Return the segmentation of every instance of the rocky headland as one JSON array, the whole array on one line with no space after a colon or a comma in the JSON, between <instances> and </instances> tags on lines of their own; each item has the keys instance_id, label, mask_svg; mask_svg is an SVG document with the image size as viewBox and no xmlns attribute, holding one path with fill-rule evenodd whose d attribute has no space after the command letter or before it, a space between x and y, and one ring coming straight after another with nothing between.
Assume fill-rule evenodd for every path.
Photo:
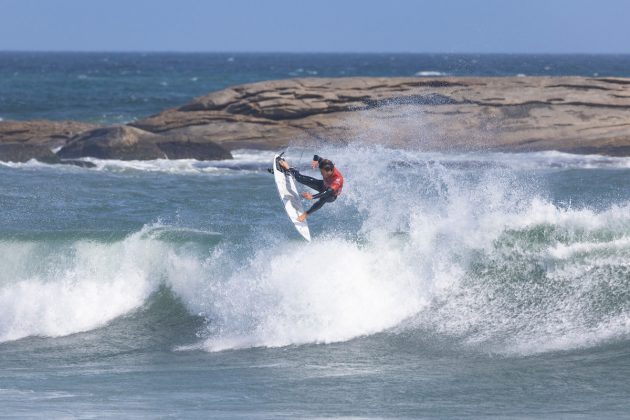
<instances>
[{"instance_id":1,"label":"rocky headland","mask_svg":"<svg viewBox=\"0 0 630 420\"><path fill-rule=\"evenodd\" d=\"M230 150L245 148L256 149L280 149L290 144L303 145L324 142L343 144L357 142L420 150L459 151L531 151L554 150L576 153L630 156L630 78L540 77L476 77L355 78L317 78L268 81L236 86L202 96L185 105L125 125L102 127L76 122L25 121L0 121L0 160L22 161L34 158L50 162L87 157L122 159L192 158L206 160L231 158Z\"/></svg>"}]
</instances>

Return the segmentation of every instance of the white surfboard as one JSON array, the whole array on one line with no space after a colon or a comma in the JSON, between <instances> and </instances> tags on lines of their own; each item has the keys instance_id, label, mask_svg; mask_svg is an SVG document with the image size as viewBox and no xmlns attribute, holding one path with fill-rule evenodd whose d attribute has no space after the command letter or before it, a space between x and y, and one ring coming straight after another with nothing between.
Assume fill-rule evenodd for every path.
<instances>
[{"instance_id":1,"label":"white surfboard","mask_svg":"<svg viewBox=\"0 0 630 420\"><path fill-rule=\"evenodd\" d=\"M300 201L300 197L297 190L293 176L286 174L278 169L276 162L276 160L280 155L275 155L273 162L273 169L276 185L287 214L297 230L307 241L311 240L309 229L306 221L300 222L298 220L298 215L304 212Z\"/></svg>"}]
</instances>

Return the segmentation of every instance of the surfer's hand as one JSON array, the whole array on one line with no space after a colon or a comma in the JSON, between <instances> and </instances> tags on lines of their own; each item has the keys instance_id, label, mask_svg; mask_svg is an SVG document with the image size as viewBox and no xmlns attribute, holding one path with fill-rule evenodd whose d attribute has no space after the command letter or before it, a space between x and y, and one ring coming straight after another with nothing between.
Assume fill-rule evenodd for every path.
<instances>
[{"instance_id":1,"label":"surfer's hand","mask_svg":"<svg viewBox=\"0 0 630 420\"><path fill-rule=\"evenodd\" d=\"M315 160L314 160L312 161L311 162L311 167L314 169L318 167L319 162Z\"/></svg>"},{"instance_id":2,"label":"surfer's hand","mask_svg":"<svg viewBox=\"0 0 630 420\"><path fill-rule=\"evenodd\" d=\"M289 168L289 164L284 160L279 159L278 163L280 167L286 170L290 169Z\"/></svg>"},{"instance_id":3,"label":"surfer's hand","mask_svg":"<svg viewBox=\"0 0 630 420\"><path fill-rule=\"evenodd\" d=\"M302 197L308 200L312 200L313 199L312 195L308 192L302 192Z\"/></svg>"},{"instance_id":4,"label":"surfer's hand","mask_svg":"<svg viewBox=\"0 0 630 420\"><path fill-rule=\"evenodd\" d=\"M303 222L306 218L307 217L307 213L302 213L304 214L299 215L297 219L299 222Z\"/></svg>"}]
</instances>

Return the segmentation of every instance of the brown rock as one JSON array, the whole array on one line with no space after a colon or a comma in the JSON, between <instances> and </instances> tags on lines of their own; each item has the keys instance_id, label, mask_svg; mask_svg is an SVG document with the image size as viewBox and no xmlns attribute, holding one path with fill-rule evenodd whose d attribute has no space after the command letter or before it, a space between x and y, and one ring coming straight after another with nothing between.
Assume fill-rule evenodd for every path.
<instances>
[{"instance_id":1,"label":"brown rock","mask_svg":"<svg viewBox=\"0 0 630 420\"><path fill-rule=\"evenodd\" d=\"M65 145L71 138L80 133L98 127L98 125L73 121L50 121L44 120L18 121L11 120L7 121L0 121L0 143L18 143L44 145L51 149L59 148Z\"/></svg>"},{"instance_id":2,"label":"brown rock","mask_svg":"<svg viewBox=\"0 0 630 420\"><path fill-rule=\"evenodd\" d=\"M26 162L32 159L35 159L47 163L59 163L60 161L58 157L46 146L34 144L14 143L4 142L6 143L0 143L0 161L11 162Z\"/></svg>"},{"instance_id":3,"label":"brown rock","mask_svg":"<svg viewBox=\"0 0 630 420\"><path fill-rule=\"evenodd\" d=\"M62 157L78 157L89 156L118 159L193 158L204 159L221 159L231 157L222 147L231 150L240 148L279 149L291 144L307 144L321 141L342 144L357 142L423 150L487 150L520 151L558 150L576 153L595 153L630 156L630 79L619 78L549 77L511 77L357 78L321 78L278 80L241 85L203 96L182 107L170 109L128 125L95 129L91 127L76 137L71 136L86 129L81 123L21 122L0 122L0 142L54 145L68 143L58 154Z\"/></svg>"},{"instance_id":4,"label":"brown rock","mask_svg":"<svg viewBox=\"0 0 630 420\"><path fill-rule=\"evenodd\" d=\"M136 128L124 126L116 126L96 129L85 132L75 138L58 152L58 156L62 158L69 158L92 157L103 159L138 160L146 160L151 159L166 158L165 154L159 150L155 144L155 140L160 136Z\"/></svg>"},{"instance_id":5,"label":"brown rock","mask_svg":"<svg viewBox=\"0 0 630 420\"><path fill-rule=\"evenodd\" d=\"M265 149L285 147L289 144L325 141L344 143L356 141L424 150L508 150L512 151L557 150L579 153L596 153L627 155L630 144L630 79L616 78L552 77L462 78L441 77L437 78L375 78L295 79L270 81L237 86L201 97L182 107L165 111L130 125L163 135L184 134L209 138L231 149L250 147Z\"/></svg>"},{"instance_id":6,"label":"brown rock","mask_svg":"<svg viewBox=\"0 0 630 420\"><path fill-rule=\"evenodd\" d=\"M211 141L182 134L162 135L151 133L131 126L114 126L88 131L76 137L66 146L57 153L60 158L69 158L92 157L103 159L134 160L173 159L189 158L203 160L232 159L231 154L222 147Z\"/></svg>"}]
</instances>

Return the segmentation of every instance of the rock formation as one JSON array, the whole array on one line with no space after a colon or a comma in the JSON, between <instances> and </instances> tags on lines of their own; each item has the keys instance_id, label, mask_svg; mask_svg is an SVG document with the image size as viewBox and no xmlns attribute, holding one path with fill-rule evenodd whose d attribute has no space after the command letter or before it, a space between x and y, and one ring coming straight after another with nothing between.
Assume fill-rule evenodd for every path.
<instances>
[{"instance_id":1,"label":"rock formation","mask_svg":"<svg viewBox=\"0 0 630 420\"><path fill-rule=\"evenodd\" d=\"M58 121L32 120L30 121L0 121L0 143L14 143L45 146L52 150L62 147L72 138L78 134L99 126L94 124L71 121Z\"/></svg>"},{"instance_id":2,"label":"rock formation","mask_svg":"<svg viewBox=\"0 0 630 420\"><path fill-rule=\"evenodd\" d=\"M200 97L185 105L122 126L98 127L71 122L0 122L0 143L37 144L52 148L63 146L57 156L64 158L94 157L120 159L193 158L206 160L231 158L228 151L241 148L279 149L287 146L320 142L342 144L357 142L420 150L461 151L471 150L524 151L557 150L574 153L595 153L630 157L630 78L546 77L476 77L380 78L356 77L352 78L317 78L268 81L236 86ZM6 159L0 150L0 161Z\"/></svg>"},{"instance_id":3,"label":"rock formation","mask_svg":"<svg viewBox=\"0 0 630 420\"><path fill-rule=\"evenodd\" d=\"M227 150L210 141L200 141L184 134L172 134L167 136L153 133L129 126L115 126L113 127L99 128L85 132L72 139L69 143L58 152L58 156L62 158L69 158L92 157L103 159L136 160L169 159L178 159L193 158L201 160L210 160L231 159L231 155Z\"/></svg>"},{"instance_id":4,"label":"rock formation","mask_svg":"<svg viewBox=\"0 0 630 420\"><path fill-rule=\"evenodd\" d=\"M296 79L262 82L233 87L198 98L188 104L133 123L138 128L166 135L181 133L207 137L231 149L244 147L277 149L292 143L327 141L341 143L356 141L425 150L496 150L517 151L558 150L576 153L598 153L616 155L630 155L630 79L609 78L558 77L464 78L370 78Z\"/></svg>"}]
</instances>

